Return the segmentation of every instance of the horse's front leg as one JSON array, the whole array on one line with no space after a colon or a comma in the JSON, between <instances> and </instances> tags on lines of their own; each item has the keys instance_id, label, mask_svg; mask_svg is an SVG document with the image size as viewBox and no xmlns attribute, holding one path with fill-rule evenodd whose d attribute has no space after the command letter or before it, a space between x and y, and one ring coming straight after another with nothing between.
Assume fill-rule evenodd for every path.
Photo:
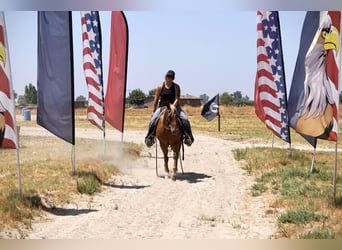
<instances>
[{"instance_id":1,"label":"horse's front leg","mask_svg":"<svg viewBox=\"0 0 342 250\"><path fill-rule=\"evenodd\" d=\"M171 177L173 181L174 180L175 182L177 174L178 170L178 161L180 149L180 147L176 146L175 146L171 149L173 149L173 169Z\"/></svg>"},{"instance_id":2,"label":"horse's front leg","mask_svg":"<svg viewBox=\"0 0 342 250\"><path fill-rule=\"evenodd\" d=\"M167 178L169 175L168 160L169 160L168 157L168 146L166 145L161 145L162 153L163 151L164 161L164 168L166 176Z\"/></svg>"}]
</instances>

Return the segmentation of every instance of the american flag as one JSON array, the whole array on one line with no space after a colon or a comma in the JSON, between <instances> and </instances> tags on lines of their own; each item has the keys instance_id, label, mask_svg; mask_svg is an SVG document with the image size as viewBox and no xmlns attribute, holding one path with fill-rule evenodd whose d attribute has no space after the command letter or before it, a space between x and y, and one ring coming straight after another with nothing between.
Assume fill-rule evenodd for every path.
<instances>
[{"instance_id":1,"label":"american flag","mask_svg":"<svg viewBox=\"0 0 342 250\"><path fill-rule=\"evenodd\" d=\"M257 74L256 74L254 99L255 105L255 112L262 122L265 123L266 127L283 140L290 143L290 133L288 121L287 106L287 99L282 51L281 42L279 19L277 11L267 11L263 12L259 11L257 13Z\"/></svg>"},{"instance_id":2,"label":"american flag","mask_svg":"<svg viewBox=\"0 0 342 250\"><path fill-rule=\"evenodd\" d=\"M104 130L105 125L104 120L104 102L103 85L102 62L102 56L101 31L100 20L98 11L81 11L82 32L83 46L83 66L85 74L87 86L88 86L88 120L93 124L102 130Z\"/></svg>"},{"instance_id":3,"label":"american flag","mask_svg":"<svg viewBox=\"0 0 342 250\"><path fill-rule=\"evenodd\" d=\"M0 147L5 148L17 148L16 124L12 85L11 76L11 72L10 67L6 34L6 30L3 12L0 12Z\"/></svg>"}]
</instances>

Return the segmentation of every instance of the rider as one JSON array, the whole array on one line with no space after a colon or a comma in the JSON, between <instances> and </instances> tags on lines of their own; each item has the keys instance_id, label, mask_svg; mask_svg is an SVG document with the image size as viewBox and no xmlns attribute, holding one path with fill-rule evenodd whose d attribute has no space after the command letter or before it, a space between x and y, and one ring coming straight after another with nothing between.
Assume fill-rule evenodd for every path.
<instances>
[{"instance_id":1,"label":"rider","mask_svg":"<svg viewBox=\"0 0 342 250\"><path fill-rule=\"evenodd\" d=\"M173 70L169 70L165 76L165 81L161 84L157 86L155 95L153 103L153 108L152 117L149 124L148 132L145 138L145 144L150 148L155 142L155 135L156 123L159 117L161 111L163 107L170 103L176 106L184 129L185 136L184 143L190 147L194 140L191 129L190 123L185 113L182 109L179 102L180 96L180 86L176 83L172 81L175 79L175 73Z\"/></svg>"}]
</instances>

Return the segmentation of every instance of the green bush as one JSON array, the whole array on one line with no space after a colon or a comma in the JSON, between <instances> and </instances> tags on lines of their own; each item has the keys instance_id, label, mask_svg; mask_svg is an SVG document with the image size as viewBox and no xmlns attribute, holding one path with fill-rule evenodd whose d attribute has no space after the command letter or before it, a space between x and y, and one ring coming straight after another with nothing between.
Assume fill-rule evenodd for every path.
<instances>
[{"instance_id":1,"label":"green bush","mask_svg":"<svg viewBox=\"0 0 342 250\"><path fill-rule=\"evenodd\" d=\"M324 215L315 214L315 213L304 208L302 208L295 211L289 211L285 214L281 214L278 218L278 223L283 224L287 223L300 224L306 224L312 221L319 221L323 219L325 220L329 218L328 217Z\"/></svg>"},{"instance_id":2,"label":"green bush","mask_svg":"<svg viewBox=\"0 0 342 250\"><path fill-rule=\"evenodd\" d=\"M79 193L86 194L93 194L97 192L100 192L101 188L101 184L97 178L95 176L91 175L87 175L82 177L77 180L77 190Z\"/></svg>"},{"instance_id":3,"label":"green bush","mask_svg":"<svg viewBox=\"0 0 342 250\"><path fill-rule=\"evenodd\" d=\"M319 230L315 229L317 230L310 231L307 233L302 235L301 234L299 238L302 239L335 239L335 233L327 230Z\"/></svg>"}]
</instances>

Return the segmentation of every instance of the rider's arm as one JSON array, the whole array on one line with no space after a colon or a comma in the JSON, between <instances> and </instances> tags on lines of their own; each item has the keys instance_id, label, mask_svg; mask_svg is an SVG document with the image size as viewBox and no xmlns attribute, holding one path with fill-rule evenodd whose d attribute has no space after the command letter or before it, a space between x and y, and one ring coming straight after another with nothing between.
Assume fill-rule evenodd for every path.
<instances>
[{"instance_id":1,"label":"rider's arm","mask_svg":"<svg viewBox=\"0 0 342 250\"><path fill-rule=\"evenodd\" d=\"M175 100L173 104L176 108L179 104L180 96L180 86L177 84L175 84Z\"/></svg>"},{"instance_id":2,"label":"rider's arm","mask_svg":"<svg viewBox=\"0 0 342 250\"><path fill-rule=\"evenodd\" d=\"M162 85L158 85L156 89L155 97L154 98L153 105L152 116L153 114L157 108L160 96L161 91L162 89Z\"/></svg>"}]
</instances>

